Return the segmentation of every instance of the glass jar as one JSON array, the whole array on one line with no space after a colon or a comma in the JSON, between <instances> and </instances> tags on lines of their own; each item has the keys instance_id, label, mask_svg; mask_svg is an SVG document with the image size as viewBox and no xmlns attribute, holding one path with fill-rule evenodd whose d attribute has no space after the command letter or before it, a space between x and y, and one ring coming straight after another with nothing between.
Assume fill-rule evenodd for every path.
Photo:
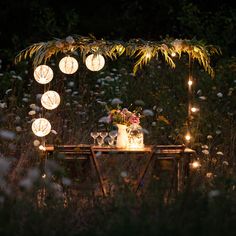
<instances>
[{"instance_id":1,"label":"glass jar","mask_svg":"<svg viewBox=\"0 0 236 236\"><path fill-rule=\"evenodd\" d=\"M132 124L127 128L128 138L128 147L132 149L144 148L144 137L142 127L138 124Z\"/></svg>"}]
</instances>

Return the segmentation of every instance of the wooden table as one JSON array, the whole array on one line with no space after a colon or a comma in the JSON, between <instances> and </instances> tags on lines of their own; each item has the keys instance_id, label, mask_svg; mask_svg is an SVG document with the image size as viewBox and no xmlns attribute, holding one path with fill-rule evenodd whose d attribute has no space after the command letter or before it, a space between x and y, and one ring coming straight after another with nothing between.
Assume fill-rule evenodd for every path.
<instances>
[{"instance_id":1,"label":"wooden table","mask_svg":"<svg viewBox=\"0 0 236 236\"><path fill-rule=\"evenodd\" d=\"M173 160L176 164L177 174L177 190L180 191L183 185L183 178L188 174L189 170L189 164L191 157L195 152L194 150L185 148L185 146L181 145L148 145L143 148L138 149L120 148L113 147L107 146L98 146L83 144L79 144L75 145L46 145L45 157L50 158L55 152L64 154L64 159L90 159L95 168L96 172L101 188L103 195L107 197L107 192L104 186L103 180L98 162L98 158L108 158L115 154L133 154L132 156L142 155L146 160L144 167L139 174L137 185L135 189L135 193L139 191L143 183L143 181L153 159L162 160Z\"/></svg>"}]
</instances>

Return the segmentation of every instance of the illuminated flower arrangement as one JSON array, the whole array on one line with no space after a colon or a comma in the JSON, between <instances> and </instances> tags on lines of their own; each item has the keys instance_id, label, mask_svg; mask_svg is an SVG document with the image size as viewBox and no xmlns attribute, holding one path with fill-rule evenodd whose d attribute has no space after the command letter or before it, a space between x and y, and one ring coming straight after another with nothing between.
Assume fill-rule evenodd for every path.
<instances>
[{"instance_id":1,"label":"illuminated flower arrangement","mask_svg":"<svg viewBox=\"0 0 236 236\"><path fill-rule=\"evenodd\" d=\"M121 109L120 107L116 109L112 109L112 110L108 112L108 122L114 124L114 125L119 124L121 124L129 126L133 124L140 124L140 120L141 116L139 112L135 110L134 111L130 111L126 108Z\"/></svg>"}]
</instances>

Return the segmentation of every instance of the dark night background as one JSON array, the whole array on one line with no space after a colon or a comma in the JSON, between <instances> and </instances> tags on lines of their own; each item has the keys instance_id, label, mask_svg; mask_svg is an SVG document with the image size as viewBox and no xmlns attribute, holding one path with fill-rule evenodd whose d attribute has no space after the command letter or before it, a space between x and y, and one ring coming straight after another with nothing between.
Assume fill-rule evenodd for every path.
<instances>
[{"instance_id":1,"label":"dark night background","mask_svg":"<svg viewBox=\"0 0 236 236\"><path fill-rule=\"evenodd\" d=\"M62 38L72 34L78 34L86 36L90 33L99 38L127 40L131 38L141 38L151 40L159 40L166 36L191 39L194 37L199 40L203 40L210 44L215 44L221 46L226 55L233 55L236 49L235 39L236 13L236 8L232 6L226 1L217 0L213 1L170 0L126 1L128 0L114 1L77 1L73 0L69 1L55 0L25 0L17 1L1 0L0 5L0 31L1 57L9 59L14 56L20 50L35 42L51 40L54 37Z\"/></svg>"}]
</instances>

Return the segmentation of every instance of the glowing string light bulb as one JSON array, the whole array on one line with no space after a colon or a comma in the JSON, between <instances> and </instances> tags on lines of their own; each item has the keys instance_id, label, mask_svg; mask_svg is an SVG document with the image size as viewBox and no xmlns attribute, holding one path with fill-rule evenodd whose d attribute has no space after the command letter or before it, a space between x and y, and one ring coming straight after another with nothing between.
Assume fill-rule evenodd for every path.
<instances>
[{"instance_id":1,"label":"glowing string light bulb","mask_svg":"<svg viewBox=\"0 0 236 236\"><path fill-rule=\"evenodd\" d=\"M189 142L191 138L190 133L187 133L185 136L186 141L188 141Z\"/></svg>"}]
</instances>

